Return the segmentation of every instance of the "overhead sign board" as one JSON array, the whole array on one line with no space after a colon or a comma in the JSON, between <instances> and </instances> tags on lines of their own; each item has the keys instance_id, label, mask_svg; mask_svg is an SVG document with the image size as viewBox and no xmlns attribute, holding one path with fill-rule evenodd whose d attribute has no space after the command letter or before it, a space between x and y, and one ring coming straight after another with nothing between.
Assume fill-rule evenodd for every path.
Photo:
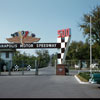
<instances>
[{"instance_id":1,"label":"overhead sign board","mask_svg":"<svg viewBox=\"0 0 100 100\"><path fill-rule=\"evenodd\" d=\"M61 44L59 43L25 43L24 45L15 43L11 44L13 43L0 43L0 49L10 49L8 48L13 49L33 49L38 48L36 49L41 48L60 48L61 46Z\"/></svg>"}]
</instances>

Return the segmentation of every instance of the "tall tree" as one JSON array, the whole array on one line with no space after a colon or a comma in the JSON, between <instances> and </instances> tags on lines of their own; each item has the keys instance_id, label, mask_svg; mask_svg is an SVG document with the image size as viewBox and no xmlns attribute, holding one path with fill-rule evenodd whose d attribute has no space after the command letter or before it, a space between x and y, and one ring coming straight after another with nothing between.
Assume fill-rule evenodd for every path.
<instances>
[{"instance_id":1,"label":"tall tree","mask_svg":"<svg viewBox=\"0 0 100 100\"><path fill-rule=\"evenodd\" d=\"M54 66L55 66L55 60L57 60L57 53L53 54L51 56L51 65Z\"/></svg>"},{"instance_id":2,"label":"tall tree","mask_svg":"<svg viewBox=\"0 0 100 100\"><path fill-rule=\"evenodd\" d=\"M50 56L48 50L36 50L37 57L38 63L38 67L41 67L39 68L43 67L47 67L49 63L50 59Z\"/></svg>"},{"instance_id":3,"label":"tall tree","mask_svg":"<svg viewBox=\"0 0 100 100\"><path fill-rule=\"evenodd\" d=\"M67 52L66 60L82 60L89 59L89 44L87 43L83 43L82 41L76 42L77 41L72 41L72 42L69 47L68 54Z\"/></svg>"},{"instance_id":4,"label":"tall tree","mask_svg":"<svg viewBox=\"0 0 100 100\"><path fill-rule=\"evenodd\" d=\"M34 55L30 56L29 56L24 52L22 55L19 51L16 51L15 55L13 57L13 66L18 65L20 67L22 67L22 61L24 63L24 67L27 67L27 65L31 65L32 68L35 68L35 61L36 57Z\"/></svg>"},{"instance_id":5,"label":"tall tree","mask_svg":"<svg viewBox=\"0 0 100 100\"><path fill-rule=\"evenodd\" d=\"M83 35L88 37L86 37L87 39L88 40L89 40L90 32L90 15L92 20L91 22L92 28L92 37L93 41L92 39L93 43L95 42L99 44L100 46L100 6L96 6L92 11L88 13L83 15L82 23L83 21L83 23L79 25L82 30L83 28Z\"/></svg>"}]
</instances>

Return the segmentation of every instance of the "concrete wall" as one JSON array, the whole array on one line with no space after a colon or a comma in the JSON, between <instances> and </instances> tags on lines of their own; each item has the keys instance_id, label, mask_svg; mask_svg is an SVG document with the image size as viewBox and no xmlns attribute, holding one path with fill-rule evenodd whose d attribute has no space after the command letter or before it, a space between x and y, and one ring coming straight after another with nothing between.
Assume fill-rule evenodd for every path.
<instances>
[{"instance_id":1,"label":"concrete wall","mask_svg":"<svg viewBox=\"0 0 100 100\"><path fill-rule=\"evenodd\" d=\"M12 58L14 54L13 52L9 52L9 58L6 58L6 52L0 52L0 56L2 60L3 59L5 61L7 70L10 68L8 67L12 68Z\"/></svg>"},{"instance_id":2,"label":"concrete wall","mask_svg":"<svg viewBox=\"0 0 100 100\"><path fill-rule=\"evenodd\" d=\"M13 56L13 53L11 52L9 52L9 58L6 58L6 52L2 52L1 54L0 52L1 58L2 59L6 61L11 61Z\"/></svg>"}]
</instances>

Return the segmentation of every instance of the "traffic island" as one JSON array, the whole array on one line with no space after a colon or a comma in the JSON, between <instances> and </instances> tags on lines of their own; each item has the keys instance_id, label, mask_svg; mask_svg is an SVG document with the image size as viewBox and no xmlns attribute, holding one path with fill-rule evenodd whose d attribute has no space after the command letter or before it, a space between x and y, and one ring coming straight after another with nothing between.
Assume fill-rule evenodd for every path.
<instances>
[{"instance_id":1,"label":"traffic island","mask_svg":"<svg viewBox=\"0 0 100 100\"><path fill-rule=\"evenodd\" d=\"M89 80L90 76L89 76L88 72L82 72L84 73L80 73L74 76L79 83L82 84L89 84Z\"/></svg>"}]
</instances>

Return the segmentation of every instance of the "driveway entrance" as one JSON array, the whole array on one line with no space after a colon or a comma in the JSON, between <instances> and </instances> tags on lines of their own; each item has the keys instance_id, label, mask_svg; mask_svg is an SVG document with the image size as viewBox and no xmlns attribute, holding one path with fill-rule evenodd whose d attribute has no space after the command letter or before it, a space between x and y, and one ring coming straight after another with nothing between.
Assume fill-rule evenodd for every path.
<instances>
[{"instance_id":1,"label":"driveway entrance","mask_svg":"<svg viewBox=\"0 0 100 100\"><path fill-rule=\"evenodd\" d=\"M40 75L36 76L5 76L1 76L0 79L0 98L100 98L100 86L95 84L79 84L76 79L72 76L65 76L57 75L59 76L53 75L43 75L41 72ZM45 70L47 70L46 68Z\"/></svg>"}]
</instances>

